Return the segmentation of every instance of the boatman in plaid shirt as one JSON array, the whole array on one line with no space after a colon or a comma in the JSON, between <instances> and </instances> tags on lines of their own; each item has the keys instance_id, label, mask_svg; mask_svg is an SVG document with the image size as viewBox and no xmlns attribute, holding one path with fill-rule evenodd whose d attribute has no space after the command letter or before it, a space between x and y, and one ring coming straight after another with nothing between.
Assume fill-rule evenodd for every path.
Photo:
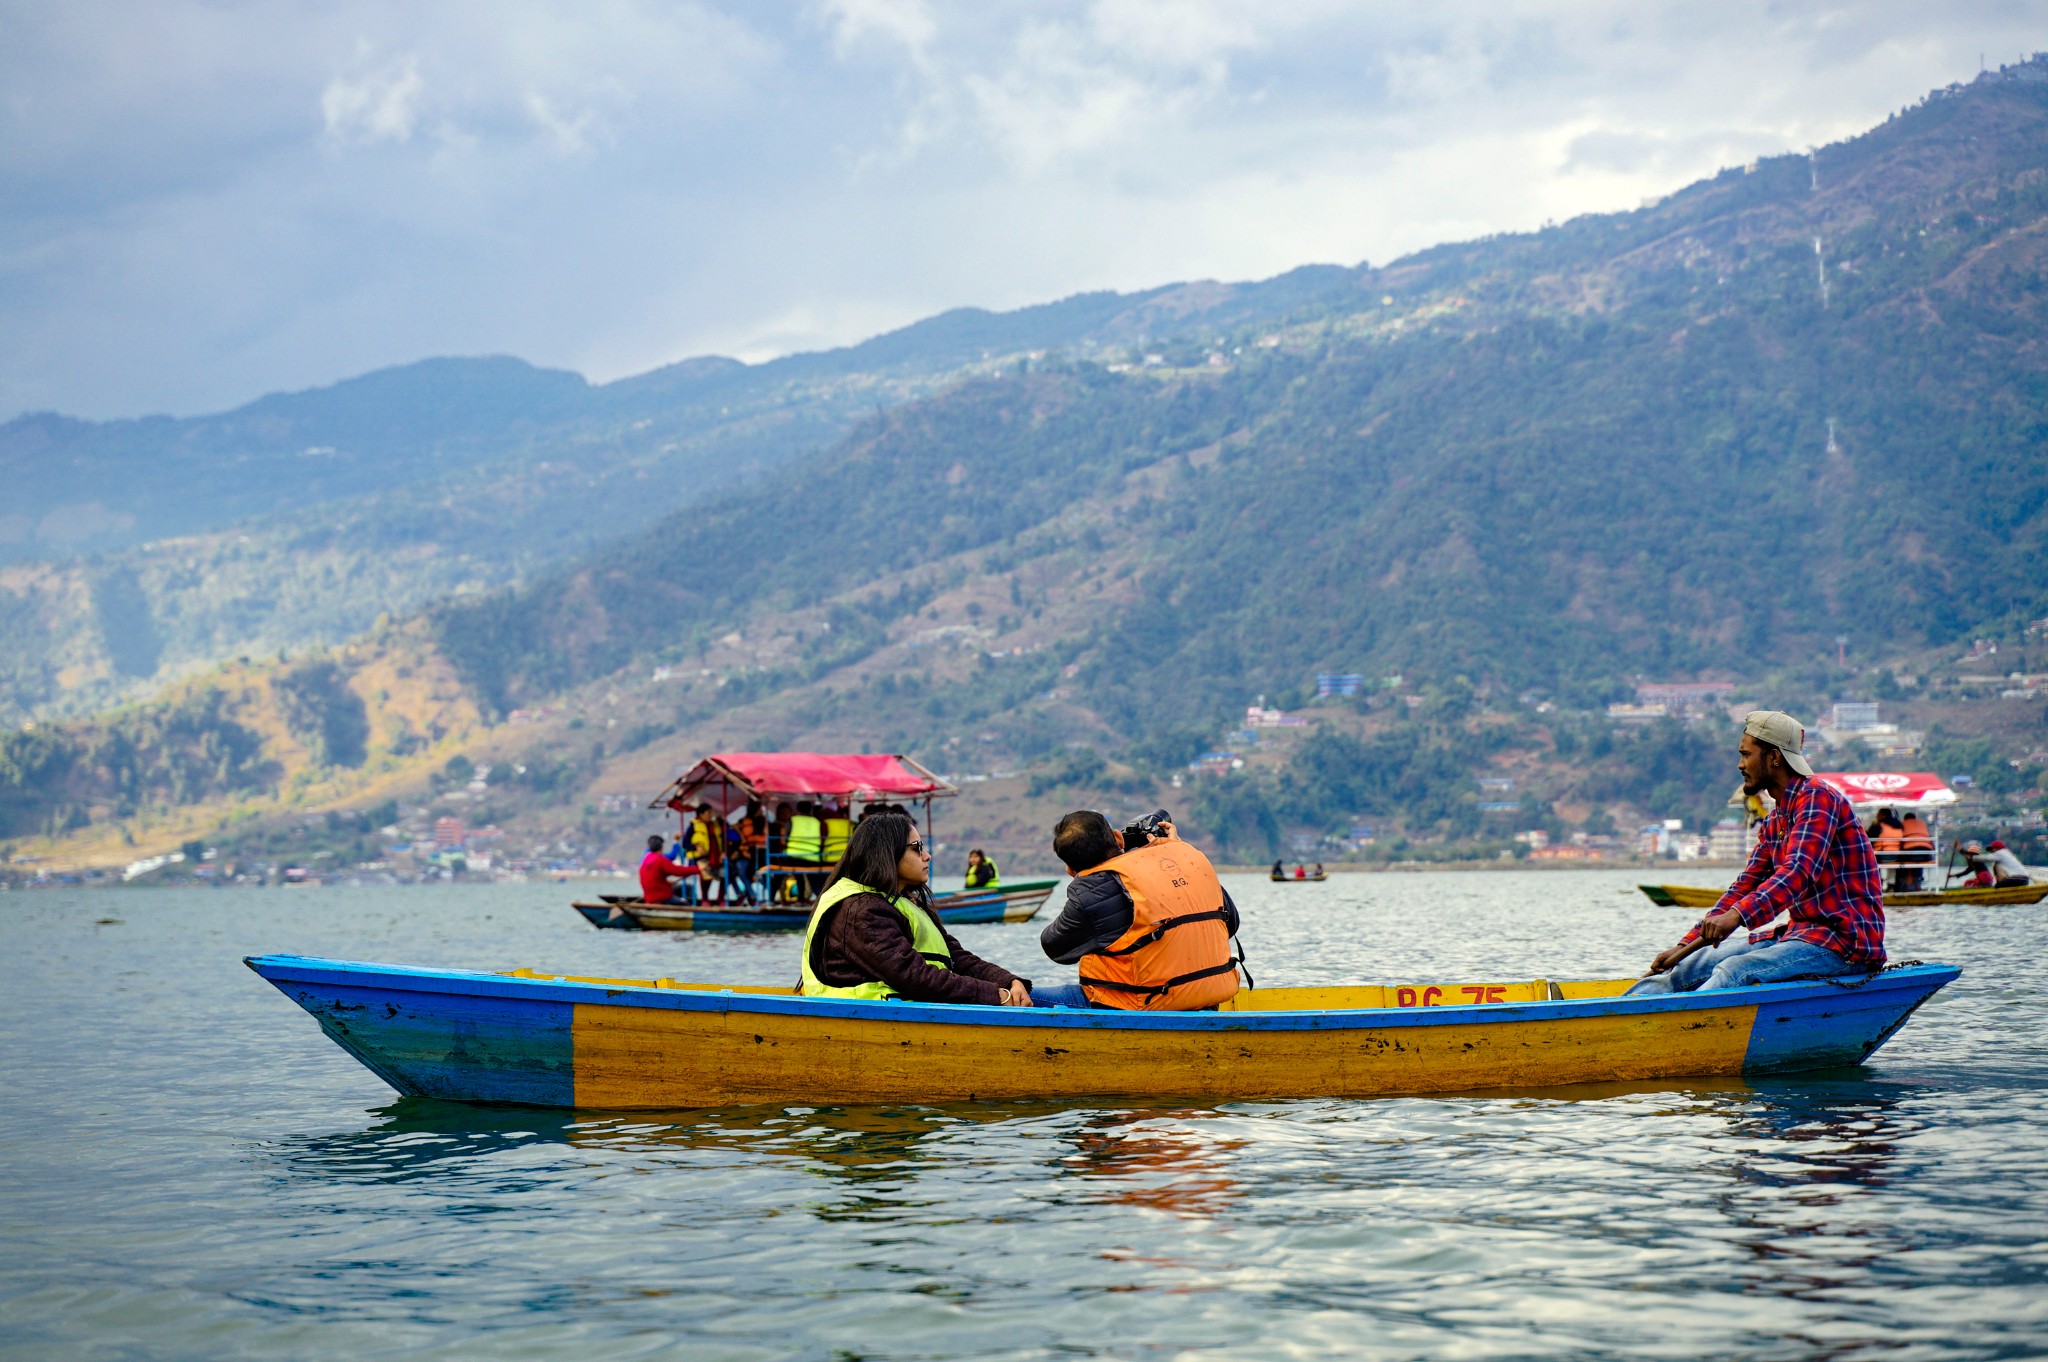
<instances>
[{"instance_id":1,"label":"boatman in plaid shirt","mask_svg":"<svg viewBox=\"0 0 2048 1362\"><path fill-rule=\"evenodd\" d=\"M1816 779L1802 754L1804 730L1789 714L1756 710L1745 717L1738 761L1746 795L1769 790L1777 806L1759 827L1756 848L1747 866L1706 917L1683 939L1653 960L1650 975L1628 990L1634 994L1720 989L1792 979L1872 973L1885 964L1881 882L1873 847L1844 795ZM1739 939L1732 934L1744 926L1754 929ZM1790 920L1771 929L1782 914Z\"/></svg>"}]
</instances>

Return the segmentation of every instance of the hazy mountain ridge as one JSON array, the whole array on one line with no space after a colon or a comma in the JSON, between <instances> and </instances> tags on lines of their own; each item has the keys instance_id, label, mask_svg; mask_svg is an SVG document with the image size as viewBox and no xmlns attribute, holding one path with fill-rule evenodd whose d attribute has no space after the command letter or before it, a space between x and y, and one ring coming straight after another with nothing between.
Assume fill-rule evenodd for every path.
<instances>
[{"instance_id":1,"label":"hazy mountain ridge","mask_svg":"<svg viewBox=\"0 0 2048 1362\"><path fill-rule=\"evenodd\" d=\"M0 473L17 488L0 525L0 721L85 715L235 656L336 644L387 614L404 614L446 595L497 588L639 529L666 513L840 440L858 420L1035 351L1103 345L1318 296L1350 272L1313 266L1258 285L1181 285L1128 296L1100 292L1002 314L962 308L854 346L755 365L707 356L601 386L509 358L424 361L303 393L274 395L217 417L91 423L37 413L0 427ZM127 584L121 599L145 607L108 620L95 609L108 581ZM154 642L117 658L109 639L138 633ZM41 555L64 544L93 551L49 560Z\"/></svg>"}]
</instances>

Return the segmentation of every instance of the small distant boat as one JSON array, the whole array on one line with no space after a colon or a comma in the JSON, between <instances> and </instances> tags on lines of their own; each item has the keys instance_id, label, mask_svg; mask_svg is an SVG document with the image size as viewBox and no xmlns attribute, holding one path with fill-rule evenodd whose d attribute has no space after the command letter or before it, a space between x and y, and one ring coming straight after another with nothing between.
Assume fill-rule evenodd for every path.
<instances>
[{"instance_id":1,"label":"small distant boat","mask_svg":"<svg viewBox=\"0 0 2048 1362\"><path fill-rule=\"evenodd\" d=\"M907 800L924 805L924 841L931 846L931 801L958 794L957 788L903 754L721 753L701 758L648 805L676 811L686 824L699 805L707 802L726 819L751 801L768 808L779 802L828 797L850 808L855 801ZM600 895L596 901L578 901L571 906L593 926L626 930L801 931L809 921L810 899L750 906L723 904L650 904L637 897ZM939 919L950 924L1025 922L1035 916L1059 881L1041 878L996 887L932 895ZM753 872L754 893L765 898L771 886L822 882L824 868L808 862L779 864L771 856Z\"/></svg>"},{"instance_id":2,"label":"small distant boat","mask_svg":"<svg viewBox=\"0 0 2048 1362\"><path fill-rule=\"evenodd\" d=\"M1297 877L1289 875L1270 875L1269 880L1274 883L1319 883L1325 881L1328 877L1327 873L1314 874Z\"/></svg>"},{"instance_id":3,"label":"small distant boat","mask_svg":"<svg viewBox=\"0 0 2048 1362\"><path fill-rule=\"evenodd\" d=\"M597 902L578 902L573 905L593 926L634 930L765 931L801 931L809 921L810 906L749 908L744 906L653 904L622 896L600 896ZM1059 882L1055 878L1008 883L998 888L933 895L932 903L941 921L952 925L1026 922L1036 915Z\"/></svg>"},{"instance_id":4,"label":"small distant boat","mask_svg":"<svg viewBox=\"0 0 2048 1362\"><path fill-rule=\"evenodd\" d=\"M1694 993L1620 997L1632 980L1248 989L1215 1011L1175 1013L948 1005L797 997L788 988L435 969L270 954L244 962L310 1013L328 1036L402 1095L471 1102L624 1110L759 1104L857 1104L961 1101L1238 1100L1344 1097L1810 1071L1862 1064L1959 970L1949 965L1905 965L1863 977L1790 982Z\"/></svg>"},{"instance_id":5,"label":"small distant boat","mask_svg":"<svg viewBox=\"0 0 2048 1362\"><path fill-rule=\"evenodd\" d=\"M2036 904L2048 897L2048 883L1994 887L1966 887L1943 890L1913 891L1886 891L1882 897L1885 908L1927 906L2019 906ZM1642 884L1637 887L1657 905L1695 909L1712 908L1725 891L1718 889L1677 885Z\"/></svg>"}]
</instances>

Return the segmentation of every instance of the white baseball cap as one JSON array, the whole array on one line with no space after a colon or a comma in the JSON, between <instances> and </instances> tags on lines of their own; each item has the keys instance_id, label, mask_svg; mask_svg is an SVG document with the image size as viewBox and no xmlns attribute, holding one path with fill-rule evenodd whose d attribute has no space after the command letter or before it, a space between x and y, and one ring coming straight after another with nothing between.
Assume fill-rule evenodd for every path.
<instances>
[{"instance_id":1,"label":"white baseball cap","mask_svg":"<svg viewBox=\"0 0 2048 1362\"><path fill-rule=\"evenodd\" d=\"M1814 770L1802 754L1805 729L1791 716L1783 712L1758 710L1749 712L1744 719L1743 732L1759 741L1778 748L1783 754L1788 767L1800 776L1811 777Z\"/></svg>"}]
</instances>

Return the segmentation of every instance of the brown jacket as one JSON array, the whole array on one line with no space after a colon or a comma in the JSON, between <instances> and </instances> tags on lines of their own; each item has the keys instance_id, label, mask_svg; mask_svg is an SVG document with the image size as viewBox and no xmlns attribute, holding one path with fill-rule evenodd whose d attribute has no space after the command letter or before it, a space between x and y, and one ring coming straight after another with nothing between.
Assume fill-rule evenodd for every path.
<instances>
[{"instance_id":1,"label":"brown jacket","mask_svg":"<svg viewBox=\"0 0 2048 1362\"><path fill-rule=\"evenodd\" d=\"M941 969L926 962L915 950L907 922L881 894L864 893L849 897L833 907L811 945L811 970L822 982L839 988L876 980L886 983L907 1001L999 1005L1001 989L1021 977L973 955L939 924L951 953L952 969Z\"/></svg>"}]
</instances>

